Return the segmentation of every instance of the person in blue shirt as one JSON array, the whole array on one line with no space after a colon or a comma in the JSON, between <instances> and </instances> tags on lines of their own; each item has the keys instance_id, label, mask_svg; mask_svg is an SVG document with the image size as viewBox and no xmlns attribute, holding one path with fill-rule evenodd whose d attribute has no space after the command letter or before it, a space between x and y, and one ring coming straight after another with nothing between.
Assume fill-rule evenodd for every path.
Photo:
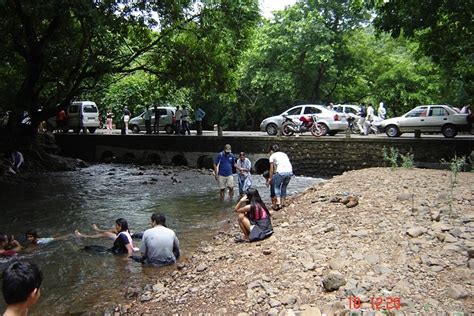
<instances>
[{"instance_id":1,"label":"person in blue shirt","mask_svg":"<svg viewBox=\"0 0 474 316\"><path fill-rule=\"evenodd\" d=\"M224 150L217 155L214 161L214 174L219 186L220 192L220 197L222 201L224 199L226 187L229 189L229 198L232 199L233 195L234 189L233 168L236 160L234 155L231 153L231 145L227 144L224 146Z\"/></svg>"}]
</instances>

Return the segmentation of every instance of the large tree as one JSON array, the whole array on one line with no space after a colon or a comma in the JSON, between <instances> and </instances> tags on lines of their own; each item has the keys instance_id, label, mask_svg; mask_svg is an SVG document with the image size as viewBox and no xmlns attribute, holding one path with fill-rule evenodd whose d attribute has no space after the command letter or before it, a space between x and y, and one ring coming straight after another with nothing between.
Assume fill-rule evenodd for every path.
<instances>
[{"instance_id":1,"label":"large tree","mask_svg":"<svg viewBox=\"0 0 474 316\"><path fill-rule=\"evenodd\" d=\"M183 74L176 72L185 68L181 65L204 61L193 59L192 53L182 57L173 55L174 65L167 62L166 58L172 54L182 54L175 47L182 32L186 32L186 26L191 25L200 30L206 26L202 17L222 13L221 22L227 17L230 22L224 25L223 30L239 28L239 18L256 19L249 15L244 16L235 14L239 9L256 3L250 0L234 3L230 0L206 1L202 9L191 8L192 1L186 0L140 1L122 1L61 0L37 1L3 0L0 4L0 35L3 41L0 51L0 55L5 62L0 68L3 81L0 85L0 109L29 110L33 117L33 127L58 104L64 106L85 91L91 91L105 77L111 74L145 71L150 72L166 82L181 81L189 72ZM39 106L43 108L42 115L38 114ZM200 32L201 36L205 38L207 34ZM216 40L217 29L213 34ZM188 50L193 46L186 45Z\"/></svg>"},{"instance_id":2,"label":"large tree","mask_svg":"<svg viewBox=\"0 0 474 316\"><path fill-rule=\"evenodd\" d=\"M445 69L447 86L451 86L451 89L458 88L458 93L453 97L455 101L463 102L474 94L474 26L473 22L474 10L474 2L470 0L414 0L410 1L375 1L377 14L373 24L381 30L389 32L395 37L402 35L413 38L419 42L422 51Z\"/></svg>"}]
</instances>

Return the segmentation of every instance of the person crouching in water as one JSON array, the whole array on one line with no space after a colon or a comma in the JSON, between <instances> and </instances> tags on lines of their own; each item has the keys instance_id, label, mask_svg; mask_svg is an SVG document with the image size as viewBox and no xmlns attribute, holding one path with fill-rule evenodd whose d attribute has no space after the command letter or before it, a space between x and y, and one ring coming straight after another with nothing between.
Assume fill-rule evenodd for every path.
<instances>
[{"instance_id":1,"label":"person crouching in water","mask_svg":"<svg viewBox=\"0 0 474 316\"><path fill-rule=\"evenodd\" d=\"M102 231L97 234L93 235L85 235L76 230L74 234L78 237L93 238L98 238L102 237L114 239L113 247L108 249L115 254L128 254L128 257L132 255L134 250L132 238L129 232L128 223L124 218L120 218L115 221L115 229L111 231Z\"/></svg>"},{"instance_id":2,"label":"person crouching in water","mask_svg":"<svg viewBox=\"0 0 474 316\"><path fill-rule=\"evenodd\" d=\"M251 188L247 191L247 194L243 196L235 206L234 210L238 215L238 223L240 228L244 235L244 238L236 238L235 242L250 241L255 241L262 240L272 235L273 231L270 214L259 194L258 190Z\"/></svg>"}]
</instances>

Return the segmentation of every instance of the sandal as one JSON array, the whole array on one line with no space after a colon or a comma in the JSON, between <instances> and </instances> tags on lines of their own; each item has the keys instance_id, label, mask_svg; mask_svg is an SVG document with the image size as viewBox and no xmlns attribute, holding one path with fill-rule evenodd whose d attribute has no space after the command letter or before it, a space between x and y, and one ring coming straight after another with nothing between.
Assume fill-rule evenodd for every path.
<instances>
[{"instance_id":1,"label":"sandal","mask_svg":"<svg viewBox=\"0 0 474 316\"><path fill-rule=\"evenodd\" d=\"M240 236L235 236L234 238L234 242L237 243L242 243L247 242L245 239Z\"/></svg>"},{"instance_id":2,"label":"sandal","mask_svg":"<svg viewBox=\"0 0 474 316\"><path fill-rule=\"evenodd\" d=\"M282 208L283 207L279 204L275 205L277 206L272 206L272 209L275 211L281 210Z\"/></svg>"}]
</instances>

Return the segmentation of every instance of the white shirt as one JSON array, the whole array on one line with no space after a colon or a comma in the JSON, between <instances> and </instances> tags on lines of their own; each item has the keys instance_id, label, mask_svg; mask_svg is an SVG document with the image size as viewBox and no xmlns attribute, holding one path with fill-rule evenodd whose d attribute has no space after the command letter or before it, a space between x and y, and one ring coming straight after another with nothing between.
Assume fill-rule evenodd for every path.
<instances>
[{"instance_id":1,"label":"white shirt","mask_svg":"<svg viewBox=\"0 0 474 316\"><path fill-rule=\"evenodd\" d=\"M279 151L272 154L269 159L269 162L274 164L274 173L292 173L292 166L287 155L284 153L280 151Z\"/></svg>"},{"instance_id":2,"label":"white shirt","mask_svg":"<svg viewBox=\"0 0 474 316\"><path fill-rule=\"evenodd\" d=\"M370 105L367 109L367 119L373 119L374 113L374 108L371 106Z\"/></svg>"}]
</instances>

